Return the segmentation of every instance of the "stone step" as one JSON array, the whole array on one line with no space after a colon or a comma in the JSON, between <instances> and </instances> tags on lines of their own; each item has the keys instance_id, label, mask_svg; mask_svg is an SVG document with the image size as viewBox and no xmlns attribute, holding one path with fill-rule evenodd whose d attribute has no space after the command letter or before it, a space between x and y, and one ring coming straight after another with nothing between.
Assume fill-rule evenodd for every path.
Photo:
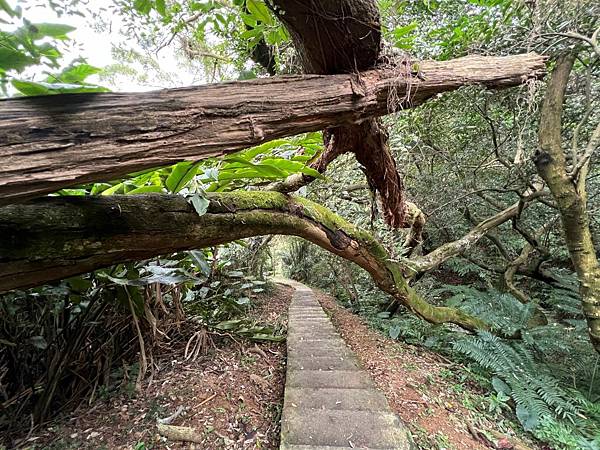
<instances>
[{"instance_id":1,"label":"stone step","mask_svg":"<svg viewBox=\"0 0 600 450\"><path fill-rule=\"evenodd\" d=\"M343 357L354 356L354 354L345 347L338 345L327 345L320 347L310 346L306 346L301 344L292 347L288 347L288 353L291 349L292 352L290 357L294 357L294 354L300 356L312 356L316 357L320 356Z\"/></svg>"},{"instance_id":2,"label":"stone step","mask_svg":"<svg viewBox=\"0 0 600 450\"><path fill-rule=\"evenodd\" d=\"M287 338L288 343L296 343L300 342L307 343L312 343L313 345L317 345L327 343L327 341L336 341L341 345L345 345L342 339L339 334L332 332L326 332L310 334L307 336L308 333L296 333L294 330Z\"/></svg>"},{"instance_id":3,"label":"stone step","mask_svg":"<svg viewBox=\"0 0 600 450\"><path fill-rule=\"evenodd\" d=\"M329 319L308 319L304 317L300 317L296 319L288 319L288 325L303 325L309 327L320 329L324 328L328 329L335 330L335 328Z\"/></svg>"},{"instance_id":4,"label":"stone step","mask_svg":"<svg viewBox=\"0 0 600 450\"><path fill-rule=\"evenodd\" d=\"M293 408L308 409L349 410L382 411L388 411L388 405L385 397L381 392L371 389L320 388L289 388L285 390L285 402Z\"/></svg>"},{"instance_id":5,"label":"stone step","mask_svg":"<svg viewBox=\"0 0 600 450\"><path fill-rule=\"evenodd\" d=\"M279 450L333 450L348 449L353 447L345 446L325 446L303 445L282 445ZM354 447L355 450L399 450L396 448L388 448L368 449L364 447Z\"/></svg>"},{"instance_id":6,"label":"stone step","mask_svg":"<svg viewBox=\"0 0 600 450\"><path fill-rule=\"evenodd\" d=\"M308 336L312 338L321 337L339 337L339 335L333 326L325 326L305 324L292 324L288 326L288 334L300 333L304 336Z\"/></svg>"},{"instance_id":7,"label":"stone step","mask_svg":"<svg viewBox=\"0 0 600 450\"><path fill-rule=\"evenodd\" d=\"M288 363L287 361L288 370L326 370L330 371L335 370L359 370L359 367L355 358L351 357L335 356L316 356L318 357L300 356L296 354L291 357L288 357Z\"/></svg>"},{"instance_id":8,"label":"stone step","mask_svg":"<svg viewBox=\"0 0 600 450\"><path fill-rule=\"evenodd\" d=\"M372 388L373 384L371 380L364 371L350 370L352 371L342 370L334 370L330 371L316 370L287 370L286 388L336 388L357 389Z\"/></svg>"},{"instance_id":9,"label":"stone step","mask_svg":"<svg viewBox=\"0 0 600 450\"><path fill-rule=\"evenodd\" d=\"M326 338L341 338L339 334L335 328L329 328L321 329L321 327L315 327L308 325L292 325L290 330L288 327L288 334L303 340L316 340Z\"/></svg>"},{"instance_id":10,"label":"stone step","mask_svg":"<svg viewBox=\"0 0 600 450\"><path fill-rule=\"evenodd\" d=\"M331 450L349 448L372 450L410 450L409 435L396 416L391 411L383 394L377 391L366 371L362 370L354 353L350 350L317 301L311 290L297 283L292 283L296 290L289 309L287 344L287 375L282 419L281 450Z\"/></svg>"},{"instance_id":11,"label":"stone step","mask_svg":"<svg viewBox=\"0 0 600 450\"><path fill-rule=\"evenodd\" d=\"M335 350L333 349L343 350L347 350L343 340L340 338L319 339L313 340L301 339L301 337L288 337L287 343L288 349L288 354L293 351L306 352L315 349L319 349L321 348Z\"/></svg>"},{"instance_id":12,"label":"stone step","mask_svg":"<svg viewBox=\"0 0 600 450\"><path fill-rule=\"evenodd\" d=\"M322 313L309 312L311 313L297 312L299 313L288 314L288 320L298 320L303 319L301 320L318 321L330 321L329 317Z\"/></svg>"},{"instance_id":13,"label":"stone step","mask_svg":"<svg viewBox=\"0 0 600 450\"><path fill-rule=\"evenodd\" d=\"M351 448L363 447L370 448L391 448L406 449L410 448L407 436L396 415L389 412L371 411L323 410L301 409L288 408L283 410L282 423L282 444L289 445L333 446Z\"/></svg>"},{"instance_id":14,"label":"stone step","mask_svg":"<svg viewBox=\"0 0 600 450\"><path fill-rule=\"evenodd\" d=\"M309 347L302 346L294 348L293 355L301 357L321 357L325 356L332 357L353 357L354 355L350 350L345 347L336 346L316 347Z\"/></svg>"},{"instance_id":15,"label":"stone step","mask_svg":"<svg viewBox=\"0 0 600 450\"><path fill-rule=\"evenodd\" d=\"M344 342L341 337L337 336L320 336L316 338L306 338L302 336L297 334L292 335L287 337L288 349L288 355L289 351L298 348L317 348L322 346L329 347L339 347L344 348Z\"/></svg>"}]
</instances>

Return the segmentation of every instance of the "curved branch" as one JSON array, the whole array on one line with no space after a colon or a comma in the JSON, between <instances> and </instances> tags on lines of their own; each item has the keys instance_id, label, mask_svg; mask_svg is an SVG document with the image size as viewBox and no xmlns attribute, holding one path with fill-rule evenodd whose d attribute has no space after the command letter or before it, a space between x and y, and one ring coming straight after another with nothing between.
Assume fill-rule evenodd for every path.
<instances>
[{"instance_id":1,"label":"curved branch","mask_svg":"<svg viewBox=\"0 0 600 450\"><path fill-rule=\"evenodd\" d=\"M295 235L306 239L368 271L378 287L419 316L432 323L451 322L471 331L490 328L486 323L457 309L430 305L410 287L402 275L403 269L399 264L390 260L388 253L370 234L355 227L326 208L303 198L272 192L237 192L211 194L207 213L200 216L183 197L178 196L48 197L20 205L12 205L0 209L0 231L5 238L0 243L0 291L28 287L90 271L119 262L149 258L173 252L215 245L253 236L273 234Z\"/></svg>"},{"instance_id":2,"label":"curved branch","mask_svg":"<svg viewBox=\"0 0 600 450\"><path fill-rule=\"evenodd\" d=\"M405 261L411 272L410 275L411 278L419 274L430 271L438 267L449 259L463 253L477 242L491 230L519 215L529 202L545 194L543 191L536 191L505 209L481 222L461 238L443 245L424 256Z\"/></svg>"}]
</instances>

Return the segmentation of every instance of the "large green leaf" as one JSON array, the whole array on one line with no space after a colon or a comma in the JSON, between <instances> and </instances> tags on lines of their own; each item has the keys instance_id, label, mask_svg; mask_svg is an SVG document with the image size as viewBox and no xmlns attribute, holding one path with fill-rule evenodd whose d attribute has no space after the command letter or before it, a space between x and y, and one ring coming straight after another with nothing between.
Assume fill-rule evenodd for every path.
<instances>
[{"instance_id":1,"label":"large green leaf","mask_svg":"<svg viewBox=\"0 0 600 450\"><path fill-rule=\"evenodd\" d=\"M19 72L23 70L30 65L37 63L37 59L26 54L13 48L7 47L0 45L0 69L4 71L14 70ZM1 34L0 38L2 38Z\"/></svg>"},{"instance_id":2,"label":"large green leaf","mask_svg":"<svg viewBox=\"0 0 600 450\"><path fill-rule=\"evenodd\" d=\"M88 93L107 92L108 89L100 86L88 85L57 83L36 82L15 79L10 82L18 91L27 96L53 95L60 94Z\"/></svg>"},{"instance_id":3,"label":"large green leaf","mask_svg":"<svg viewBox=\"0 0 600 450\"><path fill-rule=\"evenodd\" d=\"M257 20L267 25L274 25L275 22L269 10L265 4L261 1L257 0L246 0L246 6L251 15Z\"/></svg>"},{"instance_id":4,"label":"large green leaf","mask_svg":"<svg viewBox=\"0 0 600 450\"><path fill-rule=\"evenodd\" d=\"M317 178L322 178L322 175L316 170L311 168L300 162L296 161L289 160L281 158L269 158L261 161L262 164L274 167L286 171L288 175L294 173L303 173L311 176Z\"/></svg>"},{"instance_id":5,"label":"large green leaf","mask_svg":"<svg viewBox=\"0 0 600 450\"><path fill-rule=\"evenodd\" d=\"M147 15L149 14L151 10L153 5L151 0L135 0L133 5L135 10L139 13L143 15Z\"/></svg>"},{"instance_id":6,"label":"large green leaf","mask_svg":"<svg viewBox=\"0 0 600 450\"><path fill-rule=\"evenodd\" d=\"M92 75L99 73L102 69L93 66L86 63L70 65L57 75L52 75L48 77L48 81L51 82L57 81L61 83L75 84L84 82L86 78Z\"/></svg>"},{"instance_id":7,"label":"large green leaf","mask_svg":"<svg viewBox=\"0 0 600 450\"><path fill-rule=\"evenodd\" d=\"M280 169L274 166L265 164L255 164L242 158L236 156L227 158L227 160L236 163L240 165L231 164L225 167L221 170L225 170L228 166L230 168L245 167L253 170L258 174L260 174L267 178L278 178L287 176L287 174Z\"/></svg>"},{"instance_id":8,"label":"large green leaf","mask_svg":"<svg viewBox=\"0 0 600 450\"><path fill-rule=\"evenodd\" d=\"M176 193L182 190L193 178L197 173L199 166L197 163L186 162L182 162L175 165L172 170L165 183L169 191L173 193Z\"/></svg>"},{"instance_id":9,"label":"large green leaf","mask_svg":"<svg viewBox=\"0 0 600 450\"><path fill-rule=\"evenodd\" d=\"M126 193L129 195L143 194L154 193L162 193L164 188L162 186L153 185L149 186L142 186L134 189Z\"/></svg>"},{"instance_id":10,"label":"large green leaf","mask_svg":"<svg viewBox=\"0 0 600 450\"><path fill-rule=\"evenodd\" d=\"M155 8L158 13L162 16L166 16L166 4L165 0L156 0L155 4Z\"/></svg>"},{"instance_id":11,"label":"large green leaf","mask_svg":"<svg viewBox=\"0 0 600 450\"><path fill-rule=\"evenodd\" d=\"M101 195L107 195L124 194L125 192L125 183L121 182L103 191L102 191Z\"/></svg>"}]
</instances>

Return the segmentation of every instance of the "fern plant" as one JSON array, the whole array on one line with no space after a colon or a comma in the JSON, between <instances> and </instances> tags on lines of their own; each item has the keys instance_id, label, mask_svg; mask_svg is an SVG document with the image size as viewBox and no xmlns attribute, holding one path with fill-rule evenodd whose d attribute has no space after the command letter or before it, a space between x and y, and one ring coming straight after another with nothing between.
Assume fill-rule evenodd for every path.
<instances>
[{"instance_id":1,"label":"fern plant","mask_svg":"<svg viewBox=\"0 0 600 450\"><path fill-rule=\"evenodd\" d=\"M454 343L455 350L471 359L484 368L493 373L492 384L495 390L511 397L516 406L516 415L525 430L535 432L543 426L547 428L549 422L559 423L582 434L580 438L593 438L600 430L597 421L589 417L588 412L593 405L577 390L569 387L551 371L551 366L536 361L533 350L523 342L509 342L485 331L473 336L465 336Z\"/></svg>"},{"instance_id":2,"label":"fern plant","mask_svg":"<svg viewBox=\"0 0 600 450\"><path fill-rule=\"evenodd\" d=\"M524 329L527 325L536 309L536 305L532 303L526 304L522 304L514 297L507 293L500 292L494 289L480 290L464 285L446 285L434 291L435 294L452 294L444 303L448 306L457 307L472 315L480 318L490 324L496 329L501 331L505 335L512 335L518 330Z\"/></svg>"}]
</instances>

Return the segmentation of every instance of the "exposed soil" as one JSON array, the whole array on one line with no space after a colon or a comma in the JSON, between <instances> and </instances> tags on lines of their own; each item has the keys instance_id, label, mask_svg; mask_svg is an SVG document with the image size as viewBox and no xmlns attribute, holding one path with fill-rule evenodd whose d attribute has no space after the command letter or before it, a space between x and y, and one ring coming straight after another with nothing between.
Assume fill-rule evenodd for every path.
<instances>
[{"instance_id":1,"label":"exposed soil","mask_svg":"<svg viewBox=\"0 0 600 450\"><path fill-rule=\"evenodd\" d=\"M141 392L122 393L98 400L91 406L81 407L69 416L56 421L35 432L21 444L23 448L70 449L213 449L277 449L279 445L279 422L283 401L286 352L285 343L256 343L229 336L210 335L211 343L209 352L193 361L184 359L185 347L174 349L172 353L156 359L153 377L145 382ZM252 299L256 307L251 310L250 317L262 323L283 327L287 326L287 310L294 289L278 285L273 293ZM157 421L179 412L168 425L190 427L201 437L201 443L187 443L170 440L158 434Z\"/></svg>"},{"instance_id":2,"label":"exposed soil","mask_svg":"<svg viewBox=\"0 0 600 450\"><path fill-rule=\"evenodd\" d=\"M435 353L387 338L371 328L358 317L337 303L334 298L314 289L317 298L348 345L356 354L363 367L368 371L378 387L386 396L391 407L410 429L420 449L435 449L480 450L492 448L523 450L528 448L508 430L499 430L496 424L477 411L477 405L472 404L474 398L478 398L478 388L474 382L460 382L453 374L457 365Z\"/></svg>"}]
</instances>

